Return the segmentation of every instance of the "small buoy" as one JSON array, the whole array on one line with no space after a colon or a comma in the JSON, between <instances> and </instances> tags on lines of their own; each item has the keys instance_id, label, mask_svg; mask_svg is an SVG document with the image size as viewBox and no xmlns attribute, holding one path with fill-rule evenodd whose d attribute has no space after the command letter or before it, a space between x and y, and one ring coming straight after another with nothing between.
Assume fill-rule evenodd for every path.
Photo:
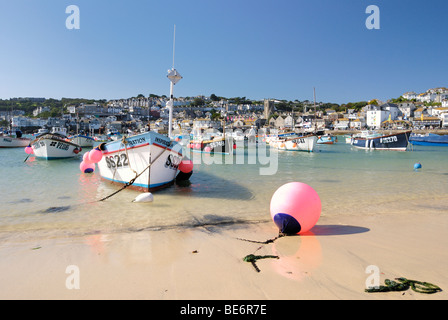
<instances>
[{"instance_id":1,"label":"small buoy","mask_svg":"<svg viewBox=\"0 0 448 320\"><path fill-rule=\"evenodd\" d=\"M307 232L316 224L320 217L321 211L321 201L316 191L311 187L306 184L298 182L291 182L280 187L274 194L271 199L270 208L271 217L281 232L285 234L299 234Z\"/></svg>"},{"instance_id":2,"label":"small buoy","mask_svg":"<svg viewBox=\"0 0 448 320\"><path fill-rule=\"evenodd\" d=\"M204 148L204 152L211 152L211 148L208 146Z\"/></svg>"},{"instance_id":3,"label":"small buoy","mask_svg":"<svg viewBox=\"0 0 448 320\"><path fill-rule=\"evenodd\" d=\"M82 173L90 173L94 172L95 168L95 164L93 163L82 161L80 165L80 169Z\"/></svg>"},{"instance_id":4,"label":"small buoy","mask_svg":"<svg viewBox=\"0 0 448 320\"><path fill-rule=\"evenodd\" d=\"M421 163L417 162L419 163L414 164L414 169L417 170L417 169L421 169L422 167Z\"/></svg>"},{"instance_id":5,"label":"small buoy","mask_svg":"<svg viewBox=\"0 0 448 320\"><path fill-rule=\"evenodd\" d=\"M25 146L25 153L30 154L34 153L33 152L33 150L31 146L27 146L26 148Z\"/></svg>"},{"instance_id":6,"label":"small buoy","mask_svg":"<svg viewBox=\"0 0 448 320\"><path fill-rule=\"evenodd\" d=\"M137 196L132 202L152 202L153 200L153 194L149 192L145 193L143 193Z\"/></svg>"},{"instance_id":7,"label":"small buoy","mask_svg":"<svg viewBox=\"0 0 448 320\"><path fill-rule=\"evenodd\" d=\"M93 163L98 163L102 158L102 153L100 149L98 148L94 148L96 149L92 149L89 153L89 161Z\"/></svg>"},{"instance_id":8,"label":"small buoy","mask_svg":"<svg viewBox=\"0 0 448 320\"><path fill-rule=\"evenodd\" d=\"M193 169L193 163L192 161L188 159L185 159L181 161L178 167L179 170L184 173L188 173L192 171Z\"/></svg>"},{"instance_id":9,"label":"small buoy","mask_svg":"<svg viewBox=\"0 0 448 320\"><path fill-rule=\"evenodd\" d=\"M76 148L72 151L76 154L78 154L81 150L78 148Z\"/></svg>"}]
</instances>

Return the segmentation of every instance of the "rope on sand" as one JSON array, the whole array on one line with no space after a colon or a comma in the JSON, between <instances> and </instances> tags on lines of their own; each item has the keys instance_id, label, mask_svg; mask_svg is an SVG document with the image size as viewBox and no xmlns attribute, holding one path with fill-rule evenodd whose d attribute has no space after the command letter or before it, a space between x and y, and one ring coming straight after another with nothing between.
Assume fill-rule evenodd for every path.
<instances>
[{"instance_id":1,"label":"rope on sand","mask_svg":"<svg viewBox=\"0 0 448 320\"><path fill-rule=\"evenodd\" d=\"M419 281L406 279L406 278L401 277L394 279L398 281L395 281L387 279L385 281L385 285L377 287L365 289L365 291L370 293L379 292L404 291L408 290L410 287L414 291L420 293L429 294L433 294L442 291L442 289L436 285L427 282L423 282Z\"/></svg>"},{"instance_id":2,"label":"rope on sand","mask_svg":"<svg viewBox=\"0 0 448 320\"><path fill-rule=\"evenodd\" d=\"M263 255L265 256L250 254L243 258L243 261L248 262L250 262L253 266L255 268L256 272L260 272L260 270L256 264L257 260L270 258L279 259L279 256L269 255ZM239 238L236 239L240 240L255 243L263 244L267 244L272 243L276 240L286 235L282 234L281 232L277 237L263 241L257 241ZM260 247L256 250L258 250L262 247Z\"/></svg>"}]
</instances>

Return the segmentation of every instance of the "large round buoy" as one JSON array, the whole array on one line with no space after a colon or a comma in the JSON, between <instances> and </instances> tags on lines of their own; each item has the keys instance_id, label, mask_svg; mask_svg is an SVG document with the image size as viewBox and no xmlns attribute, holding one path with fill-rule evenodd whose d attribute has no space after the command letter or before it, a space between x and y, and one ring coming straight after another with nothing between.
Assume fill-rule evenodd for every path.
<instances>
[{"instance_id":1,"label":"large round buoy","mask_svg":"<svg viewBox=\"0 0 448 320\"><path fill-rule=\"evenodd\" d=\"M204 148L204 152L211 152L212 148L211 150L211 147L207 146Z\"/></svg>"},{"instance_id":2,"label":"large round buoy","mask_svg":"<svg viewBox=\"0 0 448 320\"><path fill-rule=\"evenodd\" d=\"M188 173L192 171L193 169L193 163L192 161L188 159L185 159L181 161L178 167L179 170L184 173Z\"/></svg>"},{"instance_id":3,"label":"large round buoy","mask_svg":"<svg viewBox=\"0 0 448 320\"><path fill-rule=\"evenodd\" d=\"M25 146L25 153L29 154L29 155L33 153L33 150L31 146L27 146L26 148Z\"/></svg>"},{"instance_id":4,"label":"large round buoy","mask_svg":"<svg viewBox=\"0 0 448 320\"><path fill-rule=\"evenodd\" d=\"M89 161L93 163L98 163L102 158L102 153L100 149L98 148L93 148L89 153Z\"/></svg>"},{"instance_id":5,"label":"large round buoy","mask_svg":"<svg viewBox=\"0 0 448 320\"><path fill-rule=\"evenodd\" d=\"M90 173L94 172L95 168L95 164L93 163L82 161L80 165L80 169L82 173Z\"/></svg>"},{"instance_id":6,"label":"large round buoy","mask_svg":"<svg viewBox=\"0 0 448 320\"><path fill-rule=\"evenodd\" d=\"M274 222L282 233L287 234L299 234L307 232L313 227L314 227L320 217L321 211L321 201L317 193L313 188L306 184L298 182L291 182L280 187L271 198L270 209L271 216Z\"/></svg>"},{"instance_id":7,"label":"large round buoy","mask_svg":"<svg viewBox=\"0 0 448 320\"><path fill-rule=\"evenodd\" d=\"M90 163L92 162L89 160L89 152L85 152L87 153L84 153L83 158L83 162Z\"/></svg>"}]
</instances>

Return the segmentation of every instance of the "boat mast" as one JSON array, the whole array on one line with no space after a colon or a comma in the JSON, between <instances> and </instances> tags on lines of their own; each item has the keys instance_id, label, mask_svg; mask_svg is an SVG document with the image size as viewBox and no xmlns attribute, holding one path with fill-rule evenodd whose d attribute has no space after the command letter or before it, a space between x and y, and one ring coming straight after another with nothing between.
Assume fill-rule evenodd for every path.
<instances>
[{"instance_id":1,"label":"boat mast","mask_svg":"<svg viewBox=\"0 0 448 320\"><path fill-rule=\"evenodd\" d=\"M316 98L315 87L313 88L314 90L314 112L315 128L315 132L317 132L317 128L316 113Z\"/></svg>"},{"instance_id":2,"label":"boat mast","mask_svg":"<svg viewBox=\"0 0 448 320\"><path fill-rule=\"evenodd\" d=\"M168 70L168 74L167 76L170 81L170 99L168 103L169 111L168 137L171 138L172 136L172 126L173 112L174 98L173 93L174 85L182 79L182 77L177 71L174 67L175 45L175 35L176 27L174 24L174 29L173 50L173 64L172 69Z\"/></svg>"}]
</instances>

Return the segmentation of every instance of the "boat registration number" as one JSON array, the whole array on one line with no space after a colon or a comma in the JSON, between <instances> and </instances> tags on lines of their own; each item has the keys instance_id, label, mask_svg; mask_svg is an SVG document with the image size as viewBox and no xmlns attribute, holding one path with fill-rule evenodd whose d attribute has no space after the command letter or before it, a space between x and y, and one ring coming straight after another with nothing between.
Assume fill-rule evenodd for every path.
<instances>
[{"instance_id":1,"label":"boat registration number","mask_svg":"<svg viewBox=\"0 0 448 320\"><path fill-rule=\"evenodd\" d=\"M180 157L175 156L171 154L167 157L167 159L165 163L165 167L168 168L175 170L177 170L179 165L182 160Z\"/></svg>"},{"instance_id":2,"label":"boat registration number","mask_svg":"<svg viewBox=\"0 0 448 320\"><path fill-rule=\"evenodd\" d=\"M69 145L65 143L61 142L52 141L50 144L51 147L55 147L55 148L63 150L67 150L69 149Z\"/></svg>"},{"instance_id":3,"label":"boat registration number","mask_svg":"<svg viewBox=\"0 0 448 320\"><path fill-rule=\"evenodd\" d=\"M301 138L296 139L292 140L293 142L299 144L303 144L305 143L305 139Z\"/></svg>"},{"instance_id":4,"label":"boat registration number","mask_svg":"<svg viewBox=\"0 0 448 320\"><path fill-rule=\"evenodd\" d=\"M125 167L129 165L128 159L126 154L124 153L116 155L108 156L104 157L108 168L114 168Z\"/></svg>"},{"instance_id":5,"label":"boat registration number","mask_svg":"<svg viewBox=\"0 0 448 320\"><path fill-rule=\"evenodd\" d=\"M380 139L380 143L388 144L389 143L397 142L398 140L397 136L390 136L388 137L384 137Z\"/></svg>"}]
</instances>

